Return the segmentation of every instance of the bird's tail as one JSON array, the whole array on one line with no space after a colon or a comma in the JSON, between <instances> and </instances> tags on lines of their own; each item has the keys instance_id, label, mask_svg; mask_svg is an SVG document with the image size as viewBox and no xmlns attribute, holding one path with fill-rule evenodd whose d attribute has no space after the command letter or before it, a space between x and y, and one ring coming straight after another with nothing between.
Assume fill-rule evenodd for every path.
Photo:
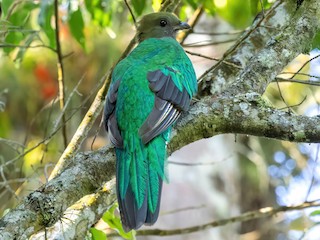
<instances>
[{"instance_id":1,"label":"bird's tail","mask_svg":"<svg viewBox=\"0 0 320 240\"><path fill-rule=\"evenodd\" d=\"M168 133L162 134L150 141L148 144L144 145L137 134L124 133L124 144L123 149L116 149L117 159L117 195L122 223L125 231L129 231L133 229L139 229L143 224L150 225L155 223L158 217L160 204L162 185L163 179L166 179L165 174L166 146L167 137Z\"/></svg>"}]
</instances>

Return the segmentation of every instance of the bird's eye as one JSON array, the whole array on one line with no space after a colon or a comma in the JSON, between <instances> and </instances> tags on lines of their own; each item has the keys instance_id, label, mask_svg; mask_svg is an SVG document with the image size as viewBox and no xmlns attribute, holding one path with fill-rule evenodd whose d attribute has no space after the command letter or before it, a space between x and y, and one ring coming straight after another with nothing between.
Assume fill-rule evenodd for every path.
<instances>
[{"instance_id":1,"label":"bird's eye","mask_svg":"<svg viewBox=\"0 0 320 240\"><path fill-rule=\"evenodd\" d=\"M160 22L160 26L163 27L165 27L167 25L167 21L165 20L161 20Z\"/></svg>"}]
</instances>

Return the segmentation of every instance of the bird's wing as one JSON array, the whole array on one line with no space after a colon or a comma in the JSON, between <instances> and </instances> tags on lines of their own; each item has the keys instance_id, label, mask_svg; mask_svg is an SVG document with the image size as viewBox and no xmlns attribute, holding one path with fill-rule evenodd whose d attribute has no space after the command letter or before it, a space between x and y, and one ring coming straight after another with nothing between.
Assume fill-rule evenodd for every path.
<instances>
[{"instance_id":1,"label":"bird's wing","mask_svg":"<svg viewBox=\"0 0 320 240\"><path fill-rule=\"evenodd\" d=\"M108 91L104 108L104 122L105 128L108 132L110 137L110 140L115 147L122 148L123 146L123 139L120 133L117 122L115 113L115 109L117 97L118 90L121 80L119 79L112 82Z\"/></svg>"},{"instance_id":2,"label":"bird's wing","mask_svg":"<svg viewBox=\"0 0 320 240\"><path fill-rule=\"evenodd\" d=\"M147 77L150 89L155 93L155 103L153 109L139 130L139 134L144 144L148 143L152 139L170 127L179 117L182 111L186 111L189 107L192 97L197 90L196 77L191 63L189 59L185 59L184 64L175 65L170 67L166 67L153 71L148 72Z\"/></svg>"}]
</instances>

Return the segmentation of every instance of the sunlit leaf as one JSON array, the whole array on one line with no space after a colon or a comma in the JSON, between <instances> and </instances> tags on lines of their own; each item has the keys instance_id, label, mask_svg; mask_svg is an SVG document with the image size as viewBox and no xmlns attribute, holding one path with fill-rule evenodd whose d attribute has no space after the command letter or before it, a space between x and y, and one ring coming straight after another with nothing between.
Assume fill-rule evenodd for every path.
<instances>
[{"instance_id":1,"label":"sunlit leaf","mask_svg":"<svg viewBox=\"0 0 320 240\"><path fill-rule=\"evenodd\" d=\"M83 30L84 30L84 22L82 14L80 9L70 13L69 24L71 32L74 37L79 43L84 49L85 47L85 38Z\"/></svg>"},{"instance_id":2,"label":"sunlit leaf","mask_svg":"<svg viewBox=\"0 0 320 240\"><path fill-rule=\"evenodd\" d=\"M109 226L112 229L118 232L120 236L126 239L132 240L135 239L135 232L134 230L127 233L128 232L125 232L122 226L120 218L116 217L114 214L115 209L117 208L117 204L114 204L109 210L105 212L102 218L102 220L106 222Z\"/></svg>"},{"instance_id":3,"label":"sunlit leaf","mask_svg":"<svg viewBox=\"0 0 320 240\"><path fill-rule=\"evenodd\" d=\"M105 240L107 239L106 234L102 231L95 228L91 228L90 231L90 232L92 235L92 239L95 240Z\"/></svg>"},{"instance_id":4,"label":"sunlit leaf","mask_svg":"<svg viewBox=\"0 0 320 240\"><path fill-rule=\"evenodd\" d=\"M162 0L153 0L152 3L152 7L155 12L158 12L160 10L161 6Z\"/></svg>"}]
</instances>

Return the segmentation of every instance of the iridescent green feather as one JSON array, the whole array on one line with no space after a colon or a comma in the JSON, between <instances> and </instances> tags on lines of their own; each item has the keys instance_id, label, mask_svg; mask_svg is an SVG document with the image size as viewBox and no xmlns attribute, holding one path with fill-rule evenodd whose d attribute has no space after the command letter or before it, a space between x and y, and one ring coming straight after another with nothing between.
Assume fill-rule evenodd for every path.
<instances>
[{"instance_id":1,"label":"iridescent green feather","mask_svg":"<svg viewBox=\"0 0 320 240\"><path fill-rule=\"evenodd\" d=\"M150 90L148 81L146 77L149 71L161 70L166 75L170 74L175 84L181 92L184 88L192 98L197 89L194 71L190 61L184 51L176 40L169 38L163 38L159 39L151 38L144 41L137 46L126 59L122 60L116 67L113 72L112 83L116 81L121 81L118 91L118 95L116 109L116 116L119 128L123 138L124 144L123 149L117 149L118 190L122 199L125 197L129 185L132 190L139 209L141 207L147 194L147 199L148 207L151 212L155 211L157 207L159 198L159 179L165 179L166 143L170 133L170 129L155 138L145 145L141 141L138 134L139 129L152 110L154 103L154 93ZM168 67L174 71L167 71Z\"/></svg>"}]
</instances>

